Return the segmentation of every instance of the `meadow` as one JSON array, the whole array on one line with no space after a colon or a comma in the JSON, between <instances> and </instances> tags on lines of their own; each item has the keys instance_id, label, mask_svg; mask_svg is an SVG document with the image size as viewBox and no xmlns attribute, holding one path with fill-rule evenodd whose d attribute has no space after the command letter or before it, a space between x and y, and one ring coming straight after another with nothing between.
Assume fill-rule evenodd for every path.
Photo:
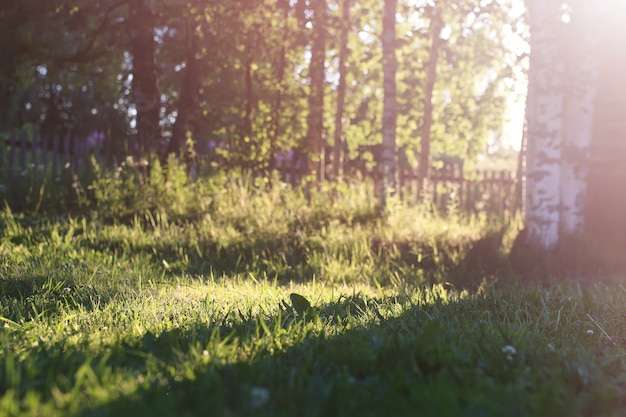
<instances>
[{"instance_id":1,"label":"meadow","mask_svg":"<svg viewBox=\"0 0 626 417\"><path fill-rule=\"evenodd\" d=\"M74 184L74 208L67 213L41 211L41 198L25 195L24 210L16 213L7 206L0 213L0 416L196 416L411 416L620 416L626 408L626 288L620 275L606 272L584 280L559 278L531 265L523 274L511 267L508 254L521 224L517 216L501 219L455 214L453 209L444 218L425 206L413 207L391 199L385 211L379 211L370 187L357 182L306 193L271 180L219 176L192 182L172 163L167 176L155 165L146 178L141 168L130 163L111 174L94 173L97 180L87 186Z\"/></svg>"}]
</instances>

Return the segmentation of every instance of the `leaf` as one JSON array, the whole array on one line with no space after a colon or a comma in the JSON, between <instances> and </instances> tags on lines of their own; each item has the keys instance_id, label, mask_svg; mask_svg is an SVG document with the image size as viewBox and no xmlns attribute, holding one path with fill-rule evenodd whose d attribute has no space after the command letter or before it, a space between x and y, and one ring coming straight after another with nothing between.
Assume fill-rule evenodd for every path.
<instances>
[{"instance_id":1,"label":"leaf","mask_svg":"<svg viewBox=\"0 0 626 417\"><path fill-rule=\"evenodd\" d=\"M311 309L311 305L309 301L305 297L300 295L296 293L291 293L290 298L292 305L294 309L298 315L302 316Z\"/></svg>"},{"instance_id":2,"label":"leaf","mask_svg":"<svg viewBox=\"0 0 626 417\"><path fill-rule=\"evenodd\" d=\"M14 321L2 316L0 316L0 321L4 321L6 323L17 326L18 327L23 327L20 324Z\"/></svg>"},{"instance_id":3,"label":"leaf","mask_svg":"<svg viewBox=\"0 0 626 417\"><path fill-rule=\"evenodd\" d=\"M263 330L265 334L265 335L270 336L274 333L272 332L263 318L260 317L256 319L259 325Z\"/></svg>"}]
</instances>

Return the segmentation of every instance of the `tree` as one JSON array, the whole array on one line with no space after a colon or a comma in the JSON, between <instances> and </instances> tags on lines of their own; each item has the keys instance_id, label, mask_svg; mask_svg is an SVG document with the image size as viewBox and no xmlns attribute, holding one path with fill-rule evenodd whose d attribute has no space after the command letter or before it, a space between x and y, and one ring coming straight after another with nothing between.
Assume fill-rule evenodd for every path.
<instances>
[{"instance_id":1,"label":"tree","mask_svg":"<svg viewBox=\"0 0 626 417\"><path fill-rule=\"evenodd\" d=\"M310 3L313 16L312 22L311 49L309 69L309 107L307 140L308 166L308 174L312 176L315 182L324 181L324 158L323 151L324 143L323 139L324 135L324 95L325 73L326 43L327 5L326 0L312 0Z\"/></svg>"},{"instance_id":2,"label":"tree","mask_svg":"<svg viewBox=\"0 0 626 417\"><path fill-rule=\"evenodd\" d=\"M396 0L385 0L383 14L383 25L382 38L383 58L382 62L383 68L384 106L382 120L382 133L383 139L381 156L379 162L380 176L379 197L381 201L381 207L385 206L387 194L396 192L397 183L396 178L396 131L397 113L396 90L396 69L397 65L395 56L396 42L395 28L396 22Z\"/></svg>"},{"instance_id":3,"label":"tree","mask_svg":"<svg viewBox=\"0 0 626 417\"><path fill-rule=\"evenodd\" d=\"M234 0L228 3L212 1L150 0L25 0L4 2L0 7L0 32L16 40L0 47L0 91L6 99L0 105L0 123L5 130L30 125L45 133L82 136L93 130L103 131L118 151L180 153L188 132L194 140L199 154L213 152L217 143L227 164L246 166L257 172L272 166L274 156L296 148L309 160L302 165L322 180L326 131L334 135L334 178L340 177L342 154L346 149L345 161L355 157L365 147L381 147L391 119L382 120L385 102L389 102L382 60L383 18L372 10L384 10L376 0ZM498 0L437 2L445 35L437 57L432 59L432 2L396 1L394 44L385 43L385 61L392 48L397 62L396 88L397 118L395 135L398 146L419 153L421 131L430 130L430 154L450 153L471 158L485 138L485 131L497 125L501 112L499 78L503 49L497 29L505 24L507 16ZM425 97L432 94L432 128L423 128ZM432 93L426 92L428 66L431 62L436 64L436 80ZM376 162L390 157L373 151L367 161L368 169L377 171ZM131 145L140 142L138 151Z\"/></svg>"},{"instance_id":4,"label":"tree","mask_svg":"<svg viewBox=\"0 0 626 417\"><path fill-rule=\"evenodd\" d=\"M444 23L441 17L440 7L442 2L438 1L432 8L429 29L431 40L430 50L427 65L425 84L423 92L423 119L421 131L421 142L419 164L418 163L419 173L418 193L421 199L424 188L424 184L429 175L431 160L430 150L431 134L431 130L433 119L433 95L434 87L437 76L437 66L439 58L439 50L444 41L441 37L441 33Z\"/></svg>"},{"instance_id":5,"label":"tree","mask_svg":"<svg viewBox=\"0 0 626 417\"><path fill-rule=\"evenodd\" d=\"M128 13L127 30L129 34L129 50L132 57L132 100L136 109L136 126L138 151L140 155L158 148L162 136L159 124L160 98L158 83L156 61L157 47L154 33L156 24L154 12L144 0L128 0Z\"/></svg>"},{"instance_id":6,"label":"tree","mask_svg":"<svg viewBox=\"0 0 626 417\"><path fill-rule=\"evenodd\" d=\"M512 265L522 271L530 265L538 266L542 271L570 275L616 267L611 259L596 255L605 248L622 247L624 243L624 223L621 218L626 202L620 190L626 177L623 167L625 129L619 110L624 101L623 80L625 56L618 45L624 31L623 22L619 19L621 2L604 2L598 5L576 0L571 0L563 10L559 1L550 2L534 1L529 3L531 38L528 108L528 133L526 230L519 235L511 251Z\"/></svg>"},{"instance_id":7,"label":"tree","mask_svg":"<svg viewBox=\"0 0 626 417\"><path fill-rule=\"evenodd\" d=\"M600 44L597 50L599 65L591 155L585 216L585 231L597 242L604 244L610 243L620 249L626 246L626 223L623 216L626 211L626 194L622 192L626 179L626 120L623 116L623 110L626 106L626 84L623 79L626 72L626 51L622 46L626 33L623 17L626 13L626 3L618 0L602 2L606 12L598 12L596 30L601 30Z\"/></svg>"},{"instance_id":8,"label":"tree","mask_svg":"<svg viewBox=\"0 0 626 417\"><path fill-rule=\"evenodd\" d=\"M344 128L346 88L347 87L346 78L346 63L348 56L348 35L350 28L350 8L352 0L341 0L340 39L338 65L337 103L336 106L333 156L333 176L336 181L340 181L343 175L344 153L344 142L343 138Z\"/></svg>"},{"instance_id":9,"label":"tree","mask_svg":"<svg viewBox=\"0 0 626 417\"><path fill-rule=\"evenodd\" d=\"M0 86L4 99L2 104L10 107L1 112L3 116L0 122L3 129L13 129L31 126L37 131L47 135L78 136L85 135L94 130L103 131L107 124L123 130L124 117L114 108L118 101L110 92L119 90L118 76L122 61L122 55L110 50L111 46L117 44L116 23L121 11L123 0L92 2L77 0L68 1L52 0L43 3L32 0L4 2L0 14L2 27L14 40L1 50Z\"/></svg>"},{"instance_id":10,"label":"tree","mask_svg":"<svg viewBox=\"0 0 626 417\"><path fill-rule=\"evenodd\" d=\"M600 21L597 17L604 8L599 4L591 4L583 0L570 0L571 13L571 22L566 25L562 42L562 47L566 54L566 79L564 87L563 123L561 151L560 230L566 235L582 234L584 230L584 216L595 110L596 87L599 61L596 52L600 44Z\"/></svg>"},{"instance_id":11,"label":"tree","mask_svg":"<svg viewBox=\"0 0 626 417\"><path fill-rule=\"evenodd\" d=\"M516 67L521 67L520 62L507 44L506 40L518 19L510 5L499 1L482 1L459 0L452 2L448 1L409 3L400 3L398 34L398 147L406 150L407 163L418 168L421 178L428 177L431 158L457 157L471 163L484 148L489 135L501 129L508 86L507 81L514 77Z\"/></svg>"},{"instance_id":12,"label":"tree","mask_svg":"<svg viewBox=\"0 0 626 417\"><path fill-rule=\"evenodd\" d=\"M525 216L528 240L546 249L554 247L558 241L559 234L560 190L561 168L560 162L561 150L563 100L562 90L563 68L559 45L561 23L561 0L530 0L529 5L529 18L531 34L531 52L529 72L527 141L527 199Z\"/></svg>"},{"instance_id":13,"label":"tree","mask_svg":"<svg viewBox=\"0 0 626 417\"><path fill-rule=\"evenodd\" d=\"M185 40L184 44L186 53L183 79L181 83L176 112L176 119L172 129L172 135L167 148L167 154L178 154L184 145L187 133L193 130L193 120L196 109L198 98L198 92L201 80L199 70L200 41L198 32L203 26L198 24L196 27L193 17L187 17L185 28Z\"/></svg>"},{"instance_id":14,"label":"tree","mask_svg":"<svg viewBox=\"0 0 626 417\"><path fill-rule=\"evenodd\" d=\"M527 118L528 129L526 174L527 180L526 224L528 242L545 249L554 249L561 239L583 234L584 230L584 215L594 122L595 101L598 73L598 58L596 51L600 45L603 7L591 6L587 2L575 0L569 2L570 12L564 19L560 1L530 1L529 8L531 31L531 50Z\"/></svg>"},{"instance_id":15,"label":"tree","mask_svg":"<svg viewBox=\"0 0 626 417\"><path fill-rule=\"evenodd\" d=\"M273 103L271 103L271 112L269 116L271 122L268 131L269 151L268 166L271 170L276 168L274 155L277 155L280 141L280 134L282 125L281 121L283 113L283 100L286 88L285 83L285 78L287 67L287 49L288 35L290 31L289 24L290 19L289 15L290 11L290 5L288 0L280 1L277 2L278 13L276 26L281 35L277 42L280 46L275 57L273 57L273 71L276 81L275 98Z\"/></svg>"}]
</instances>

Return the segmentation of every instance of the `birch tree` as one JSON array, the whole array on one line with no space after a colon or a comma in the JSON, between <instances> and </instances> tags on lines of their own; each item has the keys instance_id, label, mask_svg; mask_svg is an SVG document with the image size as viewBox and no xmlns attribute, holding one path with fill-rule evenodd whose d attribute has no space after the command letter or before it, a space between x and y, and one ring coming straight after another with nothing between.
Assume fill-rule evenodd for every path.
<instances>
[{"instance_id":1,"label":"birch tree","mask_svg":"<svg viewBox=\"0 0 626 417\"><path fill-rule=\"evenodd\" d=\"M333 176L335 181L340 181L343 175L344 153L344 148L343 131L346 90L347 85L346 80L346 63L348 56L348 35L350 27L350 9L352 0L342 0L341 5L341 11L340 28L341 26L339 59L337 72L339 77L337 88L337 98L335 120L334 142L333 155Z\"/></svg>"},{"instance_id":2,"label":"birch tree","mask_svg":"<svg viewBox=\"0 0 626 417\"><path fill-rule=\"evenodd\" d=\"M626 178L626 120L623 113L626 106L626 50L623 44L626 34L626 25L623 18L626 13L626 3L622 0L606 0L603 4L607 11L598 17L601 33L601 44L597 49L599 65L593 134L592 157L589 173L585 219L585 231L597 241L620 248L626 247L626 223L624 216L626 209L626 195L623 191Z\"/></svg>"},{"instance_id":3,"label":"birch tree","mask_svg":"<svg viewBox=\"0 0 626 417\"><path fill-rule=\"evenodd\" d=\"M313 181L318 183L324 180L323 132L324 98L325 65L326 43L327 5L326 0L315 0L311 2L311 9L313 14L312 25L311 55L309 67L310 89L308 101L309 107L307 140L308 144L307 149L308 153L308 173L313 177Z\"/></svg>"},{"instance_id":4,"label":"birch tree","mask_svg":"<svg viewBox=\"0 0 626 417\"><path fill-rule=\"evenodd\" d=\"M385 206L387 194L395 192L397 186L396 177L396 132L397 112L396 89L396 73L397 65L395 53L395 30L396 0L385 0L384 6L383 19L382 45L383 51L383 70L384 104L382 123L382 131L383 139L381 159L379 165L381 173L380 180L380 191L381 207Z\"/></svg>"},{"instance_id":5,"label":"birch tree","mask_svg":"<svg viewBox=\"0 0 626 417\"><path fill-rule=\"evenodd\" d=\"M599 22L596 18L603 6L580 0L569 1L572 9L572 20L567 26L563 42L566 57L567 73L564 98L561 174L561 211L560 215L561 231L566 235L581 234L584 228L584 213L591 148L598 67L597 49L600 45Z\"/></svg>"},{"instance_id":6,"label":"birch tree","mask_svg":"<svg viewBox=\"0 0 626 417\"><path fill-rule=\"evenodd\" d=\"M562 81L564 68L559 54L560 48L558 47L562 1L558 0L528 0L531 37L531 52L529 72L528 124L527 165L527 185L528 189L525 216L528 241L547 249L553 248L558 243L559 233L561 158L561 138L563 121L562 117L563 107Z\"/></svg>"},{"instance_id":7,"label":"birch tree","mask_svg":"<svg viewBox=\"0 0 626 417\"><path fill-rule=\"evenodd\" d=\"M431 160L430 150L431 138L431 131L433 120L433 93L437 75L437 66L439 58L439 50L444 41L441 37L441 32L444 26L439 9L440 5L437 3L433 6L429 29L432 40L428 61L426 68L426 77L423 96L424 103L423 122L421 134L421 142L419 163L418 166L419 170L418 174L419 178L418 189L419 199L423 198L423 192L425 183L429 175Z\"/></svg>"}]
</instances>

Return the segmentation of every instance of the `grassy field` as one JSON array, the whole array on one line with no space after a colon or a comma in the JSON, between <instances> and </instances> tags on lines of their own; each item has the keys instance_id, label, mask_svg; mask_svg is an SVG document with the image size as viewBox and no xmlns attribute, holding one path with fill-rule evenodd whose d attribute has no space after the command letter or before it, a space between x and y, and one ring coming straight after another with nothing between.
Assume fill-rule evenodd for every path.
<instances>
[{"instance_id":1,"label":"grassy field","mask_svg":"<svg viewBox=\"0 0 626 417\"><path fill-rule=\"evenodd\" d=\"M164 183L147 190L115 186L123 177L96 185L94 198L71 216L16 214L5 208L0 217L0 415L67 416L171 415L234 416L620 416L626 408L626 288L617 276L602 276L602 282L537 283L512 271L506 258L519 224L515 219L505 223L483 218L463 219L451 213L446 219L395 202L381 215L366 187L323 191L310 196L279 186L257 186L225 179L209 184Z\"/></svg>"}]
</instances>

